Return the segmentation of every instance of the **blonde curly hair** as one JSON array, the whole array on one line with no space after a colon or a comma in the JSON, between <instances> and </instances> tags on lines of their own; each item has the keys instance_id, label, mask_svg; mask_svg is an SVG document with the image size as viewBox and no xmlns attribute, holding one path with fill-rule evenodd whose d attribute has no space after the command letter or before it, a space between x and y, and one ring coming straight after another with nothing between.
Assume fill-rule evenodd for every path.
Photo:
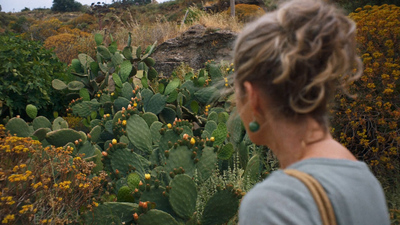
<instances>
[{"instance_id":1,"label":"blonde curly hair","mask_svg":"<svg viewBox=\"0 0 400 225\"><path fill-rule=\"evenodd\" d=\"M234 80L240 91L244 93L243 82L248 81L260 88L275 107L277 111L276 115L282 115L286 118L295 119L303 115L311 116L324 127L328 128L327 115L327 106L338 86L344 87L349 83L360 77L362 72L362 63L356 52L355 32L356 28L355 23L334 6L318 0L294 0L285 2L275 11L267 14L246 26L237 38L234 50L235 75Z\"/></svg>"}]
</instances>

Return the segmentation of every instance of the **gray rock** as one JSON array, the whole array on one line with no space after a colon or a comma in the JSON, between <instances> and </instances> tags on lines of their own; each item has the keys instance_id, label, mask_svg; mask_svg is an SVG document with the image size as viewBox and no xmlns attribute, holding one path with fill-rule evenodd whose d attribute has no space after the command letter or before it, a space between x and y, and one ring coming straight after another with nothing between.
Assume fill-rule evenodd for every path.
<instances>
[{"instance_id":1,"label":"gray rock","mask_svg":"<svg viewBox=\"0 0 400 225\"><path fill-rule=\"evenodd\" d=\"M174 69L183 62L189 64L190 68L197 69L203 68L205 62L212 59L218 62L222 60L231 61L231 55L234 42L237 36L237 33L226 30L214 30L208 29L201 25L195 25L180 36L173 39L170 39L158 46L152 56L156 60L155 69L160 73L162 72L164 76L170 76Z\"/></svg>"}]
</instances>

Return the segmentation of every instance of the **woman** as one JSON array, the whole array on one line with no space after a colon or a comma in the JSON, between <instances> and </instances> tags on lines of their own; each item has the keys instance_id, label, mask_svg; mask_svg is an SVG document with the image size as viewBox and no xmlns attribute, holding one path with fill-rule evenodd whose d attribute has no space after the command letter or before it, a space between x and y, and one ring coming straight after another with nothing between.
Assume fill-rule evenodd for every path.
<instances>
[{"instance_id":1,"label":"woman","mask_svg":"<svg viewBox=\"0 0 400 225\"><path fill-rule=\"evenodd\" d=\"M382 188L365 163L358 161L348 150L333 139L329 132L327 117L327 106L338 85L342 87L358 78L362 70L361 62L355 52L355 24L333 6L317 0L294 0L285 3L275 12L269 13L244 28L237 40L234 52L235 72L235 84L238 111L252 141L257 144L268 146L278 158L282 169L290 168L308 173L320 183L327 194L333 207L337 223L346 225L355 224L389 224L389 216ZM280 170L273 173L265 180L254 187L243 199L239 214L239 225L278 224L321 224L320 214L312 196L306 186L296 178L289 176Z\"/></svg>"}]
</instances>

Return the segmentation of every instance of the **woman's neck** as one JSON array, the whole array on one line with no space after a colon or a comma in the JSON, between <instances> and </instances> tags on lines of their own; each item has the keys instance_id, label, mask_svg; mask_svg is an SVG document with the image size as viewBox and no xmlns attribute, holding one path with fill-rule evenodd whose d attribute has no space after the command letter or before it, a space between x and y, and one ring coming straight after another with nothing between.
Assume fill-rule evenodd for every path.
<instances>
[{"instance_id":1,"label":"woman's neck","mask_svg":"<svg viewBox=\"0 0 400 225\"><path fill-rule=\"evenodd\" d=\"M283 127L281 123L274 129L272 137L269 141L271 143L266 143L272 150L277 157L280 163L282 170L292 164L305 159L312 158L322 158L343 159L356 160L356 158L344 147L339 143L333 139L331 135L324 130L314 119L308 119L305 124L286 123Z\"/></svg>"}]
</instances>

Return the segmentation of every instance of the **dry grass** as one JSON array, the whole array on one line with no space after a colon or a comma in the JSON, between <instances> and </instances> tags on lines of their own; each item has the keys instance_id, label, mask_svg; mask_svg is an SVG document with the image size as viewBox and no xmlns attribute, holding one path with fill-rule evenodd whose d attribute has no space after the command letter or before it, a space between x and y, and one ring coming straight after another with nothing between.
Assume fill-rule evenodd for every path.
<instances>
[{"instance_id":1,"label":"dry grass","mask_svg":"<svg viewBox=\"0 0 400 225\"><path fill-rule=\"evenodd\" d=\"M132 45L144 47L154 43L156 40L159 45L169 39L177 37L193 25L200 24L209 29L215 30L224 29L239 32L242 28L244 24L229 16L224 13L209 14L195 7L190 7L190 9L195 15L196 19L190 24L179 24L175 22L171 22L162 17L157 18L155 23L141 23L134 19L130 11L127 11L124 16L112 15L113 23L113 27L119 27L113 32L112 32L114 39L118 40L119 47L126 46L128 34L130 31L132 35Z\"/></svg>"}]
</instances>

